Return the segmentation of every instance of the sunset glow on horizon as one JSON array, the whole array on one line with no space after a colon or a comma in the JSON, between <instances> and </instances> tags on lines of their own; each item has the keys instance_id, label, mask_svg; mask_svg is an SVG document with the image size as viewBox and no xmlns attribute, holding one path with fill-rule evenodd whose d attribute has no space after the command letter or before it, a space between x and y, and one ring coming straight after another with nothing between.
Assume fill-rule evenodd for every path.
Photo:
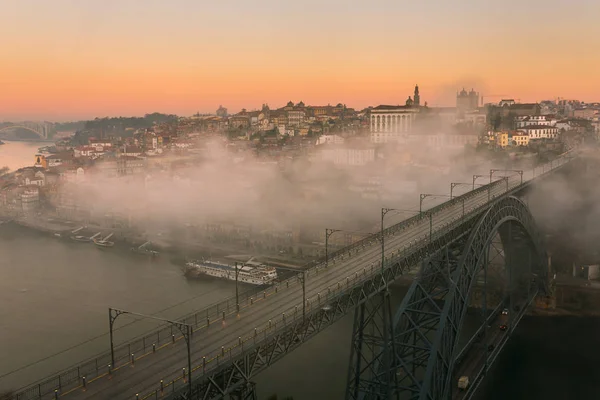
<instances>
[{"instance_id":1,"label":"sunset glow on horizon","mask_svg":"<svg viewBox=\"0 0 600 400\"><path fill-rule=\"evenodd\" d=\"M474 88L490 101L499 101L498 95L527 102L559 97L600 102L600 53L596 50L600 39L600 27L594 19L600 14L599 0L507 1L494 3L469 0L404 2L396 0L375 0L353 4L339 0L293 2L269 0L248 1L140 0L53 0L4 0L0 6L3 17L0 36L4 39L0 67L0 120L39 119L64 120L161 112L183 115L212 112L221 104L234 113L242 108L257 109L265 102L277 108L290 100L314 105L343 103L358 109L371 105L403 103L419 83L422 99L430 105L454 105L456 90Z\"/></svg>"}]
</instances>

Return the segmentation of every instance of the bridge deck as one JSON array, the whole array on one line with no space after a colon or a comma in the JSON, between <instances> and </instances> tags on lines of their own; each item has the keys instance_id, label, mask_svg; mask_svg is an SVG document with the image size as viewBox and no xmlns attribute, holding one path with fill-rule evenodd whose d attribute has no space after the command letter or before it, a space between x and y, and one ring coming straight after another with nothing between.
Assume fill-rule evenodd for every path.
<instances>
[{"instance_id":1,"label":"bridge deck","mask_svg":"<svg viewBox=\"0 0 600 400\"><path fill-rule=\"evenodd\" d=\"M238 316L234 310L225 315L225 320L215 321L196 330L192 337L191 353L194 380L203 374L203 357L206 363L206 371L216 367L218 363L227 362L230 348L238 348L240 341L250 344L268 334L268 327L276 323L283 323L283 312L289 319L302 317L302 285L293 283L288 286L282 284L277 291L271 291L264 297L257 297L253 303L242 307ZM175 344L169 344L136 359L134 364L117 365L111 375L107 373L87 382L86 388L80 386L65 392L59 396L77 399L135 399L138 393L140 399L155 397L155 391L163 380L166 393L186 385L182 378L183 368L187 368L187 352L184 340L177 340ZM386 256L402 250L415 241L428 238L432 227L434 231L442 229L450 223L458 220L466 213L485 208L488 203L488 195L492 200L520 186L522 177L518 175L507 178L507 187L503 184L490 185L489 190L482 191L464 201L440 210L431 218L424 218L386 238L385 242ZM306 275L306 297L311 304L319 304L320 294L344 291L348 279L354 279L379 263L381 259L381 246L379 240L374 240L353 256L329 261L329 268L313 268ZM524 173L522 182L526 183L542 173L542 168L537 168L535 174L531 171ZM225 348L225 357L216 357L222 353ZM54 398L53 394L39 398ZM549 163L544 172L550 171ZM256 330L260 333L256 339Z\"/></svg>"}]
</instances>

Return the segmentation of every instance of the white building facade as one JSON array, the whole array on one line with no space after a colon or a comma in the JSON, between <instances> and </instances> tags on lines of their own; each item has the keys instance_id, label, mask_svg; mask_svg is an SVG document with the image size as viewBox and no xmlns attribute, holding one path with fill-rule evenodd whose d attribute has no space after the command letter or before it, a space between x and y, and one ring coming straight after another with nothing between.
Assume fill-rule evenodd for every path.
<instances>
[{"instance_id":1,"label":"white building facade","mask_svg":"<svg viewBox=\"0 0 600 400\"><path fill-rule=\"evenodd\" d=\"M317 143L317 145L328 144L343 144L344 142L344 138L338 135L322 135L318 138Z\"/></svg>"},{"instance_id":2,"label":"white building facade","mask_svg":"<svg viewBox=\"0 0 600 400\"><path fill-rule=\"evenodd\" d=\"M558 128L554 126L542 125L530 125L521 128L518 130L525 133L529 138L529 140L544 139L556 139L558 136Z\"/></svg>"},{"instance_id":3,"label":"white building facade","mask_svg":"<svg viewBox=\"0 0 600 400\"><path fill-rule=\"evenodd\" d=\"M411 132L414 122L419 111L419 107L405 106L399 106L381 105L371 109L370 122L370 138L372 143L379 143L398 142L407 134Z\"/></svg>"},{"instance_id":4,"label":"white building facade","mask_svg":"<svg viewBox=\"0 0 600 400\"><path fill-rule=\"evenodd\" d=\"M544 126L556 126L557 120L550 116L546 115L532 115L530 116L518 116L515 121L516 127L517 129L529 126L543 125Z\"/></svg>"}]
</instances>

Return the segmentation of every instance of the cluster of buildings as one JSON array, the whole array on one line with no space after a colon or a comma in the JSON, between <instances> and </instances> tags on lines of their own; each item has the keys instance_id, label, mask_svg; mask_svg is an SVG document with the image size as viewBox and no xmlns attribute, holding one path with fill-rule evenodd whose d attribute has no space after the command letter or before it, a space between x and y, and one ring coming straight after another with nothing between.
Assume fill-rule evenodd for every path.
<instances>
[{"instance_id":1,"label":"cluster of buildings","mask_svg":"<svg viewBox=\"0 0 600 400\"><path fill-rule=\"evenodd\" d=\"M356 110L343 104L318 106L289 102L281 108L271 109L266 103L258 110L244 110L231 115L221 105L214 115L194 115L144 128L127 128L127 135L114 137L93 131L85 144L76 144L66 139L34 156L32 165L0 178L0 213L31 215L48 210L68 219L88 220L92 217L74 187L83 182L126 178L147 180L150 175L167 174L175 179L185 179L184 172L211 156L210 142L218 141L228 151L238 155L232 159L242 163L250 153L254 162L276 164L283 168L292 159L299 158L352 168L356 177L366 171L383 171L396 168L424 168L438 174L447 170L448 166L418 160L411 148L443 151L481 145L504 149L529 147L532 143L563 140L573 134L600 133L600 103L589 104L561 99L532 104L523 104L507 98L495 104L480 104L482 97L474 89L457 91L455 107L431 107L421 99L419 87L415 86L414 91L402 105L382 105ZM365 175L353 182L349 190L368 198L380 198L385 186L396 187L400 185L385 185L383 176ZM417 183L407 181L402 184L402 190L415 191ZM116 211L114 219L123 217Z\"/></svg>"},{"instance_id":2,"label":"cluster of buildings","mask_svg":"<svg viewBox=\"0 0 600 400\"><path fill-rule=\"evenodd\" d=\"M540 103L522 104L516 102L512 99L503 100L497 105L488 106L488 115L493 121L488 127L487 133L482 136L482 143L498 148L507 148L516 147L520 148L533 147L560 142L565 143L573 141L581 141L583 136L587 135L598 138L600 134L600 103L587 104L577 102L578 107L573 107L567 102L553 102L547 101Z\"/></svg>"},{"instance_id":3,"label":"cluster of buildings","mask_svg":"<svg viewBox=\"0 0 600 400\"><path fill-rule=\"evenodd\" d=\"M400 144L417 143L436 148L459 147L477 144L480 131L486 124L486 114L484 109L479 107L479 94L473 90L467 92L463 89L456 97L456 107L429 107L425 101L422 105L418 85L415 85L413 96L408 97L404 105L380 105L369 109L369 125L370 141L375 144L396 143Z\"/></svg>"},{"instance_id":4,"label":"cluster of buildings","mask_svg":"<svg viewBox=\"0 0 600 400\"><path fill-rule=\"evenodd\" d=\"M198 131L213 133L227 133L231 139L244 138L248 140L255 140L267 132L285 136L291 136L308 137L325 133L331 130L337 130L349 133L358 134L366 127L365 114L366 110L357 111L343 104L320 106L310 106L301 101L294 104L291 100L283 108L271 109L267 104L263 104L260 110L254 110L250 111L243 109L238 113L230 115L224 107L220 106L215 115L196 115L186 120L184 124Z\"/></svg>"}]
</instances>

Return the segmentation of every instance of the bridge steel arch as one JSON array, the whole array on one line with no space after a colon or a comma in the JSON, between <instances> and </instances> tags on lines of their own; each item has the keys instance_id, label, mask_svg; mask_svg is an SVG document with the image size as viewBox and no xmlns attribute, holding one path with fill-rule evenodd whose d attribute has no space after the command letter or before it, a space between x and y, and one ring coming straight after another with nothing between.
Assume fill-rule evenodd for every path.
<instances>
[{"instance_id":1,"label":"bridge steel arch","mask_svg":"<svg viewBox=\"0 0 600 400\"><path fill-rule=\"evenodd\" d=\"M355 311L355 328L351 350L361 361L349 381L349 392L361 394L349 398L362 398L373 387L377 398L382 398L377 387L383 380L387 395L393 378L395 399L403 392L413 399L434 397L434 393L444 393L456 360L460 361L463 351L456 346L457 334L453 336L444 333L460 332L466 293L470 292L477 266L477 247L495 231L510 239L513 232L529 239L524 250L516 246L512 252L518 259L532 254L532 249L540 249L536 254L539 270L544 271L543 247L530 214L522 202L509 196L524 191L529 183L566 164L571 158L568 153L523 184L519 179L495 181L427 210L329 255L329 263L317 259L309 263L304 271L269 288L254 292L246 300L246 305L252 306L254 299L279 292L291 296L308 276L317 279L328 272L339 281L321 287L319 291L300 301L285 302L278 317L274 312L268 322L264 318L242 337L217 338L212 336L211 348L197 349L196 356L204 355L192 370L192 395L180 375L170 381L165 381L169 388L164 399L218 399L234 394L241 397L252 390L254 376L348 313ZM30 386L19 392L19 399L36 399L53 394L57 387L63 390L80 387L81 371L88 377L99 377L98 366L109 362L105 354ZM402 276L412 275L413 267L423 263L423 267L405 299L395 324L390 310L385 308L389 301L388 285ZM370 258L356 268L345 272L346 260L378 245L383 238L403 235L406 239L385 257L383 264ZM182 318L182 322L189 323L198 317L207 319L205 325L194 322L200 335L217 321L226 322L221 309L212 307L198 311ZM372 310L388 315L383 331L389 328L389 334L381 340L361 325L356 325L357 315L363 323L375 314ZM150 382L141 400L163 396L163 388ZM131 353L130 346L146 351L143 339L122 344L125 360ZM361 343L375 351L380 348L392 350L384 357L371 357L362 352ZM376 374L379 360L393 368L392 373ZM364 380L366 370L375 372L373 381ZM237 304L235 296L221 305ZM430 369L427 364L431 358L436 360ZM412 369L424 370L418 377ZM445 329L439 330L443 319ZM306 305L306 317L301 311Z\"/></svg>"},{"instance_id":2,"label":"bridge steel arch","mask_svg":"<svg viewBox=\"0 0 600 400\"><path fill-rule=\"evenodd\" d=\"M38 125L38 129L37 131L34 127L18 124L20 125L12 125L0 128L0 132L13 129L19 129L17 128L28 130L34 133L40 137L45 139L48 138L48 128L43 127L42 125Z\"/></svg>"},{"instance_id":3,"label":"bridge steel arch","mask_svg":"<svg viewBox=\"0 0 600 400\"><path fill-rule=\"evenodd\" d=\"M506 255L506 268L509 275L509 293L516 293L516 286L523 282L522 277L527 275L526 285L530 286L532 271L537 274L536 284L541 290L546 290L548 259L544 244L529 209L520 199L511 196L498 199L480 218L470 232L457 235L454 241L430 256L423 264L419 276L414 280L395 317L394 330L395 361L393 374L384 374L385 367L379 366L380 376L393 377L396 382L382 382L392 388L393 398L428 400L449 399L453 381L453 369L475 337L463 348L459 348L460 333L464 324L470 296L480 271L486 269L490 243L496 235L500 236ZM383 389L374 387L363 393L363 398L384 398ZM513 304L513 294L509 300Z\"/></svg>"}]
</instances>

